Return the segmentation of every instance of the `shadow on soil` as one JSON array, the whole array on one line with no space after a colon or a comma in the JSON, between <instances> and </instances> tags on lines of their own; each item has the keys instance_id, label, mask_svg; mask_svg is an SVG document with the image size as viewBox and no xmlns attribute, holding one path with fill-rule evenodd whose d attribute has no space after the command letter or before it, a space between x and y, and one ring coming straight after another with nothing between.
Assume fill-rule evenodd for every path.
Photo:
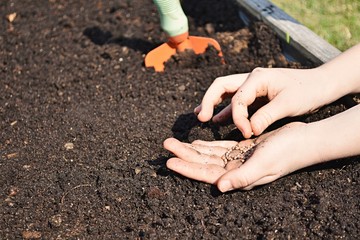
<instances>
[{"instance_id":1,"label":"shadow on soil","mask_svg":"<svg viewBox=\"0 0 360 240\"><path fill-rule=\"evenodd\" d=\"M238 7L234 1L226 0L230 3L225 4L221 1L211 0L205 0L195 1L183 0L181 5L187 17L195 20L194 24L199 27L211 23L216 32L234 31L243 27L245 25L238 20ZM141 52L145 54L161 44L163 42L149 42L141 39L122 37L124 36L114 36L110 31L104 30L96 26L86 28L82 34L89 38L95 45L116 44L128 47ZM212 9L226 8L226 12L230 13L225 16L218 13ZM230 21L238 24L239 25L232 24L234 25L225 24ZM237 19L230 19L235 16Z\"/></svg>"},{"instance_id":2,"label":"shadow on soil","mask_svg":"<svg viewBox=\"0 0 360 240\"><path fill-rule=\"evenodd\" d=\"M150 42L135 38L129 38L121 36L119 37L114 37L112 33L109 31L103 30L100 28L96 26L92 27L88 27L83 31L83 35L89 38L94 44L102 46L102 45L109 44L117 44L119 45L128 47L137 51L139 51L143 53L143 54L147 53L155 47L159 45L158 43L150 43Z\"/></svg>"},{"instance_id":3,"label":"shadow on soil","mask_svg":"<svg viewBox=\"0 0 360 240\"><path fill-rule=\"evenodd\" d=\"M181 3L184 13L189 17L194 18L194 25L198 27L200 26L204 26L210 22L216 32L235 31L245 26L241 21L238 21L238 10L239 8L235 1L229 0L222 1L212 0L200 0L196 1L190 0L183 0ZM219 14L219 12L213 9L223 9L221 10L228 14ZM230 21L237 24L232 25L226 24Z\"/></svg>"},{"instance_id":4,"label":"shadow on soil","mask_svg":"<svg viewBox=\"0 0 360 240\"><path fill-rule=\"evenodd\" d=\"M221 136L219 132L220 127L216 125L209 122L207 123L203 123L199 122L199 121L194 113L189 113L185 114L181 114L175 122L171 130L172 130L173 134L173 137L183 142L189 142L189 135L192 129L196 127L200 127L202 129L210 129L213 134L214 139L220 140Z\"/></svg>"}]
</instances>

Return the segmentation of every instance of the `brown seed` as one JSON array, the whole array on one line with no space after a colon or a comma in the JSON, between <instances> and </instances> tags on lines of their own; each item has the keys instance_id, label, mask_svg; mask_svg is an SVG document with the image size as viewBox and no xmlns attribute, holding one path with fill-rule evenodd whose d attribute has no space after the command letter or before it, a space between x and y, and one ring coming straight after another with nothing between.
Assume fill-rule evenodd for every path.
<instances>
[{"instance_id":1,"label":"brown seed","mask_svg":"<svg viewBox=\"0 0 360 240\"><path fill-rule=\"evenodd\" d=\"M15 196L18 192L20 190L16 187L11 187L9 190L8 196L12 197Z\"/></svg>"},{"instance_id":2,"label":"brown seed","mask_svg":"<svg viewBox=\"0 0 360 240\"><path fill-rule=\"evenodd\" d=\"M243 163L251 156L255 149L256 144L253 144L242 146L241 147L239 143L229 149L222 157L222 161L223 160L225 165L230 161L236 160L240 160Z\"/></svg>"},{"instance_id":3,"label":"brown seed","mask_svg":"<svg viewBox=\"0 0 360 240\"><path fill-rule=\"evenodd\" d=\"M58 215L55 215L49 218L49 222L51 226L55 227L59 227L60 226L62 222L62 218L60 214L56 214Z\"/></svg>"},{"instance_id":4,"label":"brown seed","mask_svg":"<svg viewBox=\"0 0 360 240\"><path fill-rule=\"evenodd\" d=\"M70 142L66 143L65 142L64 148L65 146L66 150L72 150L74 148L74 144Z\"/></svg>"},{"instance_id":5,"label":"brown seed","mask_svg":"<svg viewBox=\"0 0 360 240\"><path fill-rule=\"evenodd\" d=\"M32 231L26 230L22 232L22 235L24 239L37 239L41 238L42 234L41 236L41 232L36 231Z\"/></svg>"},{"instance_id":6,"label":"brown seed","mask_svg":"<svg viewBox=\"0 0 360 240\"><path fill-rule=\"evenodd\" d=\"M18 154L19 153L11 153L6 155L8 159L16 158Z\"/></svg>"},{"instance_id":7,"label":"brown seed","mask_svg":"<svg viewBox=\"0 0 360 240\"><path fill-rule=\"evenodd\" d=\"M17 15L17 13L15 12L13 13L12 13L6 16L8 21L11 23L14 21Z\"/></svg>"}]
</instances>

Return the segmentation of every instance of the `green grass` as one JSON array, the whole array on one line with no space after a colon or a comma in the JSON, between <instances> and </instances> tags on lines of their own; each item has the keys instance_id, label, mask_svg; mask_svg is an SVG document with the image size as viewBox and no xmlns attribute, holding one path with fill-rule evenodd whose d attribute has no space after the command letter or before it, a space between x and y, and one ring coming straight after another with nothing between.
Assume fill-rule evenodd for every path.
<instances>
[{"instance_id":1,"label":"green grass","mask_svg":"<svg viewBox=\"0 0 360 240\"><path fill-rule=\"evenodd\" d=\"M343 51L360 42L360 0L291 0L293 1L285 0L272 0L272 2L298 21L306 26L317 34L342 51Z\"/></svg>"}]
</instances>

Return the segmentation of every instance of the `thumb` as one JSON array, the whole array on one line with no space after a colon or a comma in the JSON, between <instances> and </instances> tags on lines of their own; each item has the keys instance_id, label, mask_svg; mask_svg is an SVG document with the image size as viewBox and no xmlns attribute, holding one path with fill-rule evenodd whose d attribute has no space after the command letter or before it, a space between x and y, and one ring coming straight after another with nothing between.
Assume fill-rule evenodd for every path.
<instances>
[{"instance_id":1,"label":"thumb","mask_svg":"<svg viewBox=\"0 0 360 240\"><path fill-rule=\"evenodd\" d=\"M287 110L287 106L283 103L288 104L288 101L283 101L279 98L274 98L274 99L259 109L254 113L250 119L251 128L253 132L256 136L261 134L265 129L278 120L285 117L290 115Z\"/></svg>"},{"instance_id":2,"label":"thumb","mask_svg":"<svg viewBox=\"0 0 360 240\"><path fill-rule=\"evenodd\" d=\"M225 192L230 191L236 189L241 189L245 188L258 180L263 177L264 174L262 170L261 166L255 166L254 162L246 162L239 168L237 168L227 172L218 179L217 184L218 189L222 192Z\"/></svg>"}]
</instances>

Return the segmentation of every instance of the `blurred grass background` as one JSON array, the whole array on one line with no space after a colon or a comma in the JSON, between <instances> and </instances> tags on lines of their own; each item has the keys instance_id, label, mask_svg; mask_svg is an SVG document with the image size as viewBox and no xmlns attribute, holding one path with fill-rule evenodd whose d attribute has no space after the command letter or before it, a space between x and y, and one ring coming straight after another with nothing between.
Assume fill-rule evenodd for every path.
<instances>
[{"instance_id":1,"label":"blurred grass background","mask_svg":"<svg viewBox=\"0 0 360 240\"><path fill-rule=\"evenodd\" d=\"M343 51L360 42L360 0L291 0L293 1L285 0L270 0L276 5L288 14L326 40L334 46Z\"/></svg>"}]
</instances>

